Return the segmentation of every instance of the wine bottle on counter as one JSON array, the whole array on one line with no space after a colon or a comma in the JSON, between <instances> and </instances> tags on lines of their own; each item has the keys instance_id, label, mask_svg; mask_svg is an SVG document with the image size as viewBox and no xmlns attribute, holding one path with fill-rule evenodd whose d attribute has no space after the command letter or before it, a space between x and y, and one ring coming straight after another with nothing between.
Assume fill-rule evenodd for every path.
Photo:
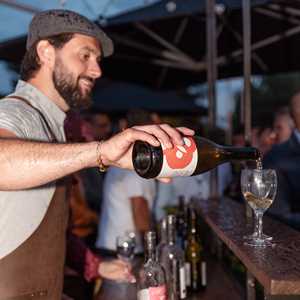
<instances>
[{"instance_id":1,"label":"wine bottle on counter","mask_svg":"<svg viewBox=\"0 0 300 300\"><path fill-rule=\"evenodd\" d=\"M141 269L139 273L138 282L138 287L137 300L167 300L167 291L165 274L163 269L157 261L155 252L156 244L156 236L155 232L150 231L145 234L145 262Z\"/></svg>"},{"instance_id":2,"label":"wine bottle on counter","mask_svg":"<svg viewBox=\"0 0 300 300\"><path fill-rule=\"evenodd\" d=\"M197 292L206 288L207 283L206 264L203 253L203 247L202 247L197 228L197 218L195 210L192 208L190 208L190 219L188 233L187 246L185 251L185 255L186 263L185 261L186 272L186 276L187 286L188 292Z\"/></svg>"},{"instance_id":3,"label":"wine bottle on counter","mask_svg":"<svg viewBox=\"0 0 300 300\"><path fill-rule=\"evenodd\" d=\"M164 217L160 223L160 241L157 246L156 249L156 256L158 261L162 260L161 259L162 253L163 248L168 245L167 234L167 219L165 218Z\"/></svg>"},{"instance_id":4,"label":"wine bottle on counter","mask_svg":"<svg viewBox=\"0 0 300 300\"><path fill-rule=\"evenodd\" d=\"M214 168L220 164L230 161L241 160L258 160L260 156L259 152L256 148L250 147L242 147L222 146L202 137L195 136L191 137L183 137L184 143L183 147L176 145L171 149L166 149L163 145L156 147L142 141L136 141L133 148L132 158L135 171L142 177L147 178L173 177L178 176L193 176L205 172Z\"/></svg>"},{"instance_id":5,"label":"wine bottle on counter","mask_svg":"<svg viewBox=\"0 0 300 300\"><path fill-rule=\"evenodd\" d=\"M178 198L178 207L176 216L177 222L177 243L181 248L184 252L186 246L187 234L187 216L186 214L187 206L185 203L185 197L182 195L181 194Z\"/></svg>"},{"instance_id":6,"label":"wine bottle on counter","mask_svg":"<svg viewBox=\"0 0 300 300\"><path fill-rule=\"evenodd\" d=\"M173 215L168 215L167 218L168 238L168 242L167 246L163 247L161 258L160 262L164 269L166 273L167 284L168 296L168 300L174 300L185 299L186 297L185 269L184 257L184 253L181 248L176 245L176 217Z\"/></svg>"}]
</instances>

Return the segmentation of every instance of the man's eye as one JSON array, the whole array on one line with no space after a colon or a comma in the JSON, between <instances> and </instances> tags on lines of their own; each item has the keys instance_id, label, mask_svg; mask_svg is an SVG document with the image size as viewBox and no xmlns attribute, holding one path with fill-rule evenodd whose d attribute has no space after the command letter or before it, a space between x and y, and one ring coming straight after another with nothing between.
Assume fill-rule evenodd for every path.
<instances>
[{"instance_id":1,"label":"man's eye","mask_svg":"<svg viewBox=\"0 0 300 300\"><path fill-rule=\"evenodd\" d=\"M90 56L89 54L84 54L80 57L82 57L82 60L86 61L89 60Z\"/></svg>"}]
</instances>

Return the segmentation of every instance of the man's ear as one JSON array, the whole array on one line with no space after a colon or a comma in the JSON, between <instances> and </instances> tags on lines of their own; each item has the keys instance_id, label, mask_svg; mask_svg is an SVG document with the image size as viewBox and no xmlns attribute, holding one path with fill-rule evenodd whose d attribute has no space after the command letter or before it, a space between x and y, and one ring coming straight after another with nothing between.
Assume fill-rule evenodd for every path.
<instances>
[{"instance_id":1,"label":"man's ear","mask_svg":"<svg viewBox=\"0 0 300 300\"><path fill-rule=\"evenodd\" d=\"M40 40L36 46L37 53L42 66L46 66L50 68L53 68L55 61L55 50L53 46L46 40Z\"/></svg>"}]
</instances>

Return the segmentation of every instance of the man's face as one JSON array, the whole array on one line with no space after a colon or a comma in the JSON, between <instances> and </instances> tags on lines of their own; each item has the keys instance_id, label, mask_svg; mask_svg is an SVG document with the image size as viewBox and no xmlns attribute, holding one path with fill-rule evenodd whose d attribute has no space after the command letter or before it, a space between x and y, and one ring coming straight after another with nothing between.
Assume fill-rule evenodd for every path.
<instances>
[{"instance_id":1,"label":"man's face","mask_svg":"<svg viewBox=\"0 0 300 300\"><path fill-rule=\"evenodd\" d=\"M101 76L101 70L99 64L101 54L99 45L96 39L85 35L75 34L73 38L63 46L63 48L56 50L55 63L52 77L54 85L57 91L65 101L70 108L77 109L86 108L92 104L91 96L91 92L97 78Z\"/></svg>"},{"instance_id":2,"label":"man's face","mask_svg":"<svg viewBox=\"0 0 300 300\"><path fill-rule=\"evenodd\" d=\"M282 143L289 139L292 133L293 127L291 126L292 120L290 120L290 117L285 115L280 115L275 118L273 126L276 134L276 143Z\"/></svg>"}]
</instances>

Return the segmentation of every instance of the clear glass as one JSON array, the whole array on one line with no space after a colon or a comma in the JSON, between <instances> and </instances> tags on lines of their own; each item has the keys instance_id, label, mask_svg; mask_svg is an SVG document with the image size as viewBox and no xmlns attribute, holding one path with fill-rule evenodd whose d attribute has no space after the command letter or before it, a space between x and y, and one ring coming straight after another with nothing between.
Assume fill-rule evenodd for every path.
<instances>
[{"instance_id":1,"label":"clear glass","mask_svg":"<svg viewBox=\"0 0 300 300\"><path fill-rule=\"evenodd\" d=\"M277 178L275 170L269 169L243 169L241 176L241 187L242 193L248 205L253 209L255 217L255 221L254 232L251 238L246 241L245 244L257 247L262 247L271 246L275 244L271 243L269 238L265 238L263 232L263 215L267 209L271 206L276 195L277 187Z\"/></svg>"},{"instance_id":2,"label":"clear glass","mask_svg":"<svg viewBox=\"0 0 300 300\"><path fill-rule=\"evenodd\" d=\"M138 235L138 233L136 231L128 230L126 231L125 232L125 236L128 236L131 240L132 243L134 247L134 250L136 250Z\"/></svg>"},{"instance_id":3,"label":"clear glass","mask_svg":"<svg viewBox=\"0 0 300 300\"><path fill-rule=\"evenodd\" d=\"M138 292L137 296L138 300L146 300L156 299L167 300L166 280L164 270L157 261L156 258L155 252L156 236L154 232L147 232L145 238L145 242L146 256L145 262L141 269L139 273L138 280Z\"/></svg>"},{"instance_id":4,"label":"clear glass","mask_svg":"<svg viewBox=\"0 0 300 300\"><path fill-rule=\"evenodd\" d=\"M162 250L162 254L160 260L160 262L164 269L166 273L167 284L168 296L168 300L177 300L186 298L186 289L185 274L184 253L180 247L176 245L175 236L175 223L176 219L174 215L169 215L167 223L168 231L168 243Z\"/></svg>"},{"instance_id":5,"label":"clear glass","mask_svg":"<svg viewBox=\"0 0 300 300\"><path fill-rule=\"evenodd\" d=\"M127 234L123 234L125 235L119 236L116 238L116 242L117 254L118 258L128 263L129 263L133 260L134 256L135 244L135 239L134 239Z\"/></svg>"}]
</instances>

